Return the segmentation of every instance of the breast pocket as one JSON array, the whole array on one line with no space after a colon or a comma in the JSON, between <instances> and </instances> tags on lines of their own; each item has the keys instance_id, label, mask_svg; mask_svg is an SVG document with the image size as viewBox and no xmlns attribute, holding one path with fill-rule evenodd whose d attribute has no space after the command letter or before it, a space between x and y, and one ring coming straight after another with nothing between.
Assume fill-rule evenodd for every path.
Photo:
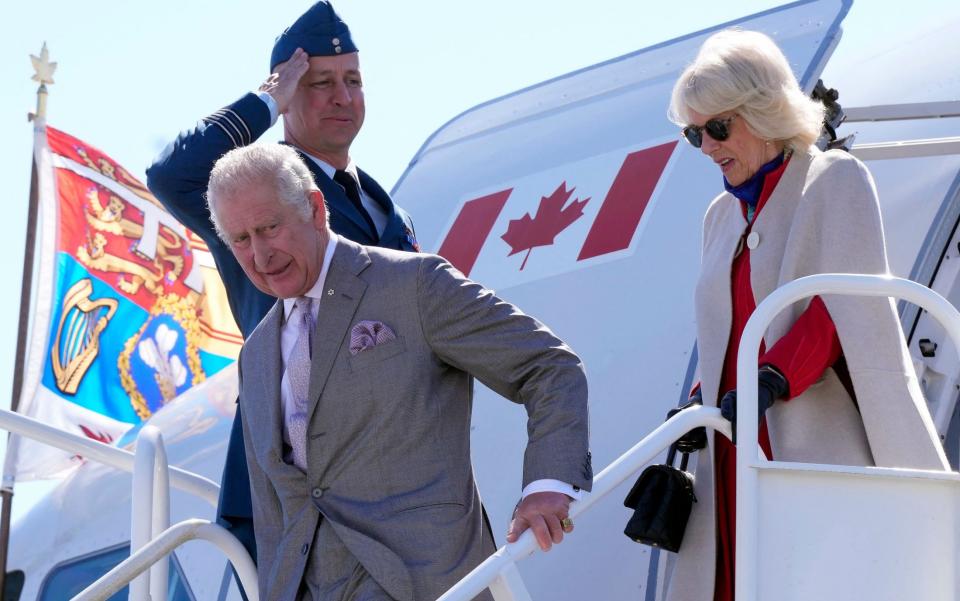
<instances>
[{"instance_id":1,"label":"breast pocket","mask_svg":"<svg viewBox=\"0 0 960 601\"><path fill-rule=\"evenodd\" d=\"M386 360L402 354L406 352L406 347L403 336L394 339L364 350L355 355L351 355L349 361L352 372L360 372L376 366Z\"/></svg>"}]
</instances>

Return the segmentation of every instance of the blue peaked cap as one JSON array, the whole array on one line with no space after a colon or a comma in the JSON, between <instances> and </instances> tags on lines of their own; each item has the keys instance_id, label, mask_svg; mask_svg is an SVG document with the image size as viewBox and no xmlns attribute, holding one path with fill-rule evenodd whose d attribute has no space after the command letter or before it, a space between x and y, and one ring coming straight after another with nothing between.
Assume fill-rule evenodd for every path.
<instances>
[{"instance_id":1,"label":"blue peaked cap","mask_svg":"<svg viewBox=\"0 0 960 601\"><path fill-rule=\"evenodd\" d=\"M310 56L331 56L355 52L358 50L352 39L348 26L336 13L329 1L321 0L312 6L276 39L271 56L270 69L272 73L277 65L290 59L296 49L301 47Z\"/></svg>"}]
</instances>

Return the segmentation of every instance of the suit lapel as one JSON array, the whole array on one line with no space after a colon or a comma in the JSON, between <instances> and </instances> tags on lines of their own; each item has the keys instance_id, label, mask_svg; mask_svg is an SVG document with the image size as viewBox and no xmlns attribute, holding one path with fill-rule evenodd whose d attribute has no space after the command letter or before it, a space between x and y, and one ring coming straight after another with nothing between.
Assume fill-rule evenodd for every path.
<instances>
[{"instance_id":1,"label":"suit lapel","mask_svg":"<svg viewBox=\"0 0 960 601\"><path fill-rule=\"evenodd\" d=\"M280 392L280 382L283 370L280 346L280 335L283 315L282 302L277 301L247 341L245 355L258 363L262 361L270 363L272 368L253 370L245 379L251 391L243 410L249 417L251 423L264 424L265 428L255 430L267 436L268 447L279 452L282 448L282 422Z\"/></svg>"},{"instance_id":2,"label":"suit lapel","mask_svg":"<svg viewBox=\"0 0 960 601\"><path fill-rule=\"evenodd\" d=\"M313 415L334 363L348 335L351 323L368 284L357 276L371 261L364 248L340 236L329 269L324 287L323 295L319 308L312 352L312 362L308 398L312 401L307 416Z\"/></svg>"},{"instance_id":3,"label":"suit lapel","mask_svg":"<svg viewBox=\"0 0 960 601\"><path fill-rule=\"evenodd\" d=\"M328 207L342 214L347 218L358 228L364 232L369 232L369 227L366 221L347 196L343 188L329 177L313 161L308 158L309 164L314 174L318 185L321 189L327 202Z\"/></svg>"},{"instance_id":4,"label":"suit lapel","mask_svg":"<svg viewBox=\"0 0 960 601\"><path fill-rule=\"evenodd\" d=\"M363 171L358 168L357 170L361 185L366 194L381 206L387 216L387 223L380 237L381 242L385 240L401 240L405 238L405 234L404 230L405 224L395 209L395 205L390 198L388 193L371 177ZM392 244L387 246L394 247Z\"/></svg>"}]
</instances>

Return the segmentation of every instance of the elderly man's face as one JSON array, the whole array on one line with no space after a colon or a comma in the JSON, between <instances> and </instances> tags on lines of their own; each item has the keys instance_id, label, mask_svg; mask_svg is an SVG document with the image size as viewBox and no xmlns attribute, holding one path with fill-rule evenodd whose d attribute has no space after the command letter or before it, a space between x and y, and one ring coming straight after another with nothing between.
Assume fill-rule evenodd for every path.
<instances>
[{"instance_id":1,"label":"elderly man's face","mask_svg":"<svg viewBox=\"0 0 960 601\"><path fill-rule=\"evenodd\" d=\"M276 188L271 184L261 183L219 200L214 207L224 236L237 260L252 283L261 291L274 297L287 298L302 296L315 284L320 272L327 238L325 229L326 219L322 193L316 192L311 193L312 217L304 219L295 207L280 201Z\"/></svg>"},{"instance_id":2,"label":"elderly man's face","mask_svg":"<svg viewBox=\"0 0 960 601\"><path fill-rule=\"evenodd\" d=\"M284 124L287 141L341 169L349 155L350 145L360 130L365 116L365 108L358 54L355 52L336 56L315 56L309 58L309 70L301 79L296 93L284 117Z\"/></svg>"}]
</instances>

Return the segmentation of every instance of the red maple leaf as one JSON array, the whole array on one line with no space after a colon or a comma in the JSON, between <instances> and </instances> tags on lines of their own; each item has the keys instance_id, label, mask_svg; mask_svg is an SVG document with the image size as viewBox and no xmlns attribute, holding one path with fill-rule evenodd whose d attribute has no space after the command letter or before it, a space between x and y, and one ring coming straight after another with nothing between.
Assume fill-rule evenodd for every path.
<instances>
[{"instance_id":1,"label":"red maple leaf","mask_svg":"<svg viewBox=\"0 0 960 601\"><path fill-rule=\"evenodd\" d=\"M523 270L533 247L552 245L557 234L564 230L583 215L583 208L590 198L582 200L576 199L564 207L576 188L567 189L565 180L549 197L542 197L535 217L531 218L528 212L522 218L509 221L507 232L500 237L512 247L508 257L527 249L527 254L519 269Z\"/></svg>"}]
</instances>

